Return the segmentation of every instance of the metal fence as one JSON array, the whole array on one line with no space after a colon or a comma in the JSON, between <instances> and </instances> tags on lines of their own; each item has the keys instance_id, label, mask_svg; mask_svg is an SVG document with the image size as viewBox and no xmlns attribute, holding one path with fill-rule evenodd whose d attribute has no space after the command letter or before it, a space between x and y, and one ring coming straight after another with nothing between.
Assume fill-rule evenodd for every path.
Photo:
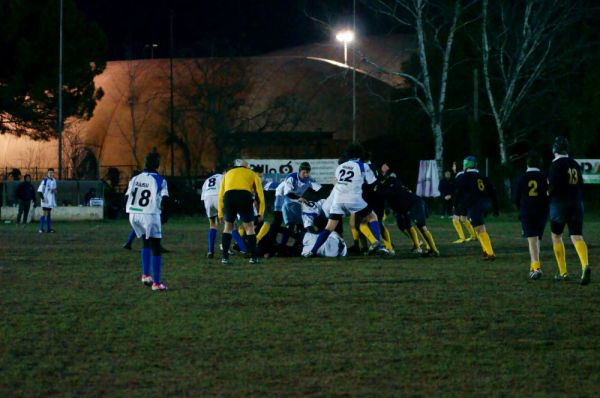
<instances>
[{"instance_id":1,"label":"metal fence","mask_svg":"<svg viewBox=\"0 0 600 398\"><path fill-rule=\"evenodd\" d=\"M85 202L86 194L94 192L94 197L104 198L104 191L106 184L100 180L76 180L72 181L66 180L57 180L57 204L60 206L84 206L89 204ZM19 203L16 194L17 186L23 181L4 181L0 183L0 190L1 198L0 203L4 206L15 206ZM32 181L33 187L37 190L41 182L42 181Z\"/></svg>"}]
</instances>

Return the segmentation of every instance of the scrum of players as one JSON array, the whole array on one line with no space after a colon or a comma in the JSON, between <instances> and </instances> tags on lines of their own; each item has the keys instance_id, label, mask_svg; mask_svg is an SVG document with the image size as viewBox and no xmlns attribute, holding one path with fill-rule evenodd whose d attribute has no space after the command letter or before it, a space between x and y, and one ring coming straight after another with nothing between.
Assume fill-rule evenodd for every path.
<instances>
[{"instance_id":1,"label":"scrum of players","mask_svg":"<svg viewBox=\"0 0 600 398\"><path fill-rule=\"evenodd\" d=\"M309 162L302 162L297 172L288 173L280 183L262 182L262 170L252 170L247 162L238 158L226 172L224 167L204 181L201 196L209 222L207 259L214 258L219 224L223 224L220 249L222 264L231 264L231 255L237 251L252 264L271 257L334 257L354 255L394 256L395 249L384 221L386 206L394 215L398 227L406 236L412 246L411 251L425 257L438 257L440 253L432 233L426 225L428 210L424 201L403 185L388 162L382 161L376 169L362 145L355 143L346 148L335 171L333 188L327 197L314 201L305 199L309 189L318 193L323 188L310 176L311 168ZM562 234L566 224L582 266L580 285L588 285L591 279L591 271L587 258L587 247L582 235L583 214L581 167L567 155L568 143L565 137L557 137L553 146L554 158L547 177L540 171L540 155L529 153L527 171L520 177L515 190L515 203L518 208L523 234L528 240L531 261L529 279L541 279L540 242L548 217L551 221L553 248L559 270L554 280L569 280ZM161 281L161 225L165 218L168 201L166 181L156 172L159 160L157 153L150 153L146 159L145 170L130 181L126 197L130 222L137 237L143 240L141 281L157 292L168 289ZM490 212L498 216L499 208L496 191L488 178L478 171L476 158L468 155L463 162L463 170L455 175L453 198L454 215L452 220L459 239L452 243L461 244L474 240L480 241L484 261L494 261L496 257L484 219ZM265 221L264 189L275 191L272 222ZM353 244L348 248L343 237L342 219L348 216ZM465 236L461 224L467 229L469 236Z\"/></svg>"}]
</instances>

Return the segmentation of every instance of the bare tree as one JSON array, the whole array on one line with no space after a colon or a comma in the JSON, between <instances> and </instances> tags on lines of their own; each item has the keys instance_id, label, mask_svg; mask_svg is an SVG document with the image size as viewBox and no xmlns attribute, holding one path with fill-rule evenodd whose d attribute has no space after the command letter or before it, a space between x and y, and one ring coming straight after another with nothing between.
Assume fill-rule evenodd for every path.
<instances>
[{"instance_id":1,"label":"bare tree","mask_svg":"<svg viewBox=\"0 0 600 398\"><path fill-rule=\"evenodd\" d=\"M482 0L482 23L481 52L483 67L483 78L488 99L498 136L498 147L500 159L503 166L508 166L509 161L507 149L511 138L507 133L507 129L516 114L529 96L539 89L534 84L550 74L560 64L564 63L564 54L569 50L559 44L561 34L576 21L580 3L579 1L548 0L526 0L514 2L495 1L490 5L488 0ZM507 177L505 182L507 193L511 186Z\"/></svg>"},{"instance_id":2,"label":"bare tree","mask_svg":"<svg viewBox=\"0 0 600 398\"><path fill-rule=\"evenodd\" d=\"M147 71L144 61L138 61L132 60L126 62L126 70L127 84L123 89L119 87L116 90L119 98L125 98L128 110L128 116L126 120L116 119L117 130L127 145L137 168L141 168L142 164L143 155L140 155L140 140L146 130L150 115L155 103L159 98L160 94L156 92L146 92L143 87L153 87L143 81L144 75Z\"/></svg>"},{"instance_id":3,"label":"bare tree","mask_svg":"<svg viewBox=\"0 0 600 398\"><path fill-rule=\"evenodd\" d=\"M450 2L441 0L365 0L364 3L371 9L380 14L387 16L399 27L408 28L414 31L416 40L415 58L417 65L416 72L404 71L393 71L387 70L369 58L367 54L361 54L364 61L381 72L405 79L411 85L412 94L398 101L415 100L428 117L435 144L435 158L438 163L440 172L443 168L444 142L444 115L447 111L446 105L449 74L452 67L451 59L454 42L457 31L473 21L461 21L461 16L465 10L473 5L475 1L464 1L458 0ZM436 57L441 59L441 65L437 69L434 65Z\"/></svg>"}]
</instances>

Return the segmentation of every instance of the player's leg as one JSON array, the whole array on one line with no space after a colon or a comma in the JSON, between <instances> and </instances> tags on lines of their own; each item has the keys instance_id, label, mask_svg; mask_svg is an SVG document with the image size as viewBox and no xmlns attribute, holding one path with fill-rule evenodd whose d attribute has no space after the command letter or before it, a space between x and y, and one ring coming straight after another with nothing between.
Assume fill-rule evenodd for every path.
<instances>
[{"instance_id":1,"label":"player's leg","mask_svg":"<svg viewBox=\"0 0 600 398\"><path fill-rule=\"evenodd\" d=\"M559 272L555 277L555 280L560 281L569 279L567 267L565 246L563 241L562 236L566 222L566 210L563 203L555 202L550 204L550 217L551 223L550 223L554 254L556 259Z\"/></svg>"},{"instance_id":2,"label":"player's leg","mask_svg":"<svg viewBox=\"0 0 600 398\"><path fill-rule=\"evenodd\" d=\"M424 223L420 223L416 225L419 229L425 240L425 241L429 247L427 254L435 256L439 256L439 250L438 250L433 236L431 232Z\"/></svg>"},{"instance_id":3,"label":"player's leg","mask_svg":"<svg viewBox=\"0 0 600 398\"><path fill-rule=\"evenodd\" d=\"M44 226L46 222L47 210L46 208L43 208L42 215L40 218L40 222L39 233L43 233L44 231Z\"/></svg>"},{"instance_id":4,"label":"player's leg","mask_svg":"<svg viewBox=\"0 0 600 398\"><path fill-rule=\"evenodd\" d=\"M132 246L131 246L136 236L135 230L132 228L128 236L128 238L126 242L123 246L123 248L127 250L131 250L132 248Z\"/></svg>"},{"instance_id":5,"label":"player's leg","mask_svg":"<svg viewBox=\"0 0 600 398\"><path fill-rule=\"evenodd\" d=\"M152 253L150 240L143 234L142 239L141 260L142 271L142 275L141 279L144 284L148 286L152 286L153 280L150 270L151 264Z\"/></svg>"},{"instance_id":6,"label":"player's leg","mask_svg":"<svg viewBox=\"0 0 600 398\"><path fill-rule=\"evenodd\" d=\"M384 224L384 223L380 221L381 238L384 245L388 251L392 254L394 254L394 250L393 246L390 232Z\"/></svg>"},{"instance_id":7,"label":"player's leg","mask_svg":"<svg viewBox=\"0 0 600 398\"><path fill-rule=\"evenodd\" d=\"M18 212L16 220L16 224L20 224L21 222L21 218L23 218L23 222L22 222L24 225L26 218L27 220L27 216L22 217L24 212L24 201L20 200L19 201Z\"/></svg>"},{"instance_id":8,"label":"player's leg","mask_svg":"<svg viewBox=\"0 0 600 398\"><path fill-rule=\"evenodd\" d=\"M51 219L51 215L52 209L48 209L46 219L46 232L49 233L54 232L53 228L52 230Z\"/></svg>"},{"instance_id":9,"label":"player's leg","mask_svg":"<svg viewBox=\"0 0 600 398\"><path fill-rule=\"evenodd\" d=\"M153 237L149 239L152 256L152 274L153 278L152 291L163 291L167 290L167 286L162 282L161 276L162 266L161 243L161 238Z\"/></svg>"},{"instance_id":10,"label":"player's leg","mask_svg":"<svg viewBox=\"0 0 600 398\"><path fill-rule=\"evenodd\" d=\"M257 233L256 238L257 244L266 236L269 234L270 230L270 226L269 222L263 221L259 228L259 232Z\"/></svg>"},{"instance_id":11,"label":"player's leg","mask_svg":"<svg viewBox=\"0 0 600 398\"><path fill-rule=\"evenodd\" d=\"M331 212L326 227L320 232L315 243L310 251L304 256L307 257L316 256L319 248L326 242L332 231L336 229L338 223L342 220L343 214L338 214Z\"/></svg>"},{"instance_id":12,"label":"player's leg","mask_svg":"<svg viewBox=\"0 0 600 398\"><path fill-rule=\"evenodd\" d=\"M247 222L243 222L243 226L246 234L247 245L247 249L251 256L250 263L257 263L257 256L256 247L257 241L256 237L254 223L252 219L251 221Z\"/></svg>"},{"instance_id":13,"label":"player's leg","mask_svg":"<svg viewBox=\"0 0 600 398\"><path fill-rule=\"evenodd\" d=\"M465 237L464 232L462 228L459 215L453 215L452 218L452 222L455 229L457 233L459 239L454 241L453 243L457 244L464 243L465 241Z\"/></svg>"},{"instance_id":14,"label":"player's leg","mask_svg":"<svg viewBox=\"0 0 600 398\"><path fill-rule=\"evenodd\" d=\"M225 220L221 239L222 249L222 263L229 263L229 250L231 246L232 236L232 232L234 229L234 225L232 221Z\"/></svg>"},{"instance_id":15,"label":"player's leg","mask_svg":"<svg viewBox=\"0 0 600 398\"><path fill-rule=\"evenodd\" d=\"M573 206L570 219L568 223L569 231L571 235L571 239L580 260L582 271L580 283L582 285L586 285L590 283L591 277L591 269L588 260L588 249L582 233L583 227L583 204L577 204Z\"/></svg>"},{"instance_id":16,"label":"player's leg","mask_svg":"<svg viewBox=\"0 0 600 398\"><path fill-rule=\"evenodd\" d=\"M463 215L460 219L463 224L468 232L469 233L469 237L464 240L467 241L471 241L476 239L477 237L476 230L475 232L474 226L471 222L468 217L464 216Z\"/></svg>"},{"instance_id":17,"label":"player's leg","mask_svg":"<svg viewBox=\"0 0 600 398\"><path fill-rule=\"evenodd\" d=\"M208 246L207 257L209 258L213 258L214 256L214 247L217 234L217 229L218 223L217 218L218 217L214 216L213 217L209 217L209 221L208 242Z\"/></svg>"}]
</instances>

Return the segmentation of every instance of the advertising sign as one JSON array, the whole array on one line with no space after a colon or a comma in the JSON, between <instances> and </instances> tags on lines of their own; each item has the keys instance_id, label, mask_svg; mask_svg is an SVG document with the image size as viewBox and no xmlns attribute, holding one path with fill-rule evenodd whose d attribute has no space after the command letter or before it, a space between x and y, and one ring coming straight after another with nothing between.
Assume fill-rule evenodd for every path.
<instances>
[{"instance_id":1,"label":"advertising sign","mask_svg":"<svg viewBox=\"0 0 600 398\"><path fill-rule=\"evenodd\" d=\"M585 184L600 184L600 159L575 159L580 165L582 169L583 179Z\"/></svg>"},{"instance_id":2,"label":"advertising sign","mask_svg":"<svg viewBox=\"0 0 600 398\"><path fill-rule=\"evenodd\" d=\"M252 167L257 166L263 168L265 174L278 174L285 175L292 172L297 172L301 163L305 161L311 164L311 177L321 184L333 184L335 171L338 165L338 159L253 159L245 159Z\"/></svg>"}]
</instances>

